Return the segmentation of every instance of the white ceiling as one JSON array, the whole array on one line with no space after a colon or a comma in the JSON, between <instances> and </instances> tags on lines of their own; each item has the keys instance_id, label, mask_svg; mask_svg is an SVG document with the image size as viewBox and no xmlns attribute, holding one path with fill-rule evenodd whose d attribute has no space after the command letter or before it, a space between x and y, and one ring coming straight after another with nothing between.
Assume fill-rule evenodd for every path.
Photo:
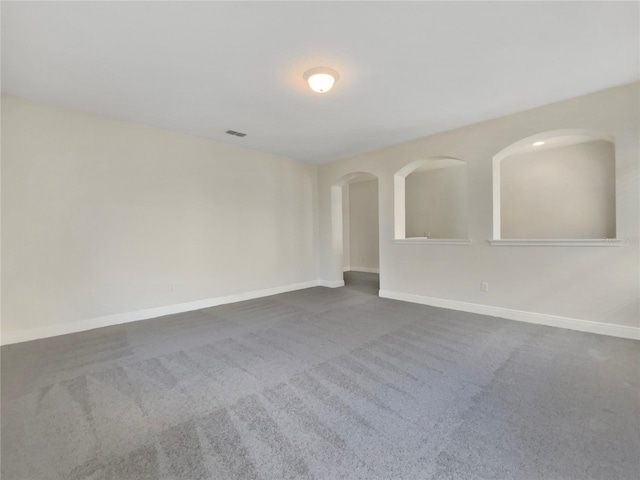
<instances>
[{"instance_id":1,"label":"white ceiling","mask_svg":"<svg viewBox=\"0 0 640 480\"><path fill-rule=\"evenodd\" d=\"M611 2L256 2L2 2L2 90L8 93L117 118L222 141L309 162L321 163L629 82L639 80L639 4ZM314 66L329 66L339 71L341 78L332 91L326 95L312 93L301 78L304 71ZM248 133L244 139L224 134L227 128Z\"/></svg>"}]
</instances>

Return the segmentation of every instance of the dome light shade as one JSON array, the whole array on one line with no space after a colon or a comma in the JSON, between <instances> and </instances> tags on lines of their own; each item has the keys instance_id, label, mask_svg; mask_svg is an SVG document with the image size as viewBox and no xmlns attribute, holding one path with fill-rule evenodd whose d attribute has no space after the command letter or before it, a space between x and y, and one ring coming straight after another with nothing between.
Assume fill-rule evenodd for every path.
<instances>
[{"instance_id":1,"label":"dome light shade","mask_svg":"<svg viewBox=\"0 0 640 480\"><path fill-rule=\"evenodd\" d=\"M325 67L316 67L305 72L303 77L307 82L312 90L318 93L324 93L328 92L339 78L339 74L335 70Z\"/></svg>"}]
</instances>

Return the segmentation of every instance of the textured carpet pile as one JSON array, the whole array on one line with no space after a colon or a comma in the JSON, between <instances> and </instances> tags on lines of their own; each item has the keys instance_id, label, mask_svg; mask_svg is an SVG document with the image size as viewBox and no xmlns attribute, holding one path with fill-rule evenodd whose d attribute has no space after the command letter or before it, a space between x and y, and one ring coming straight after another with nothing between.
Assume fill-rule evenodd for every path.
<instances>
[{"instance_id":1,"label":"textured carpet pile","mask_svg":"<svg viewBox=\"0 0 640 480\"><path fill-rule=\"evenodd\" d=\"M315 288L235 304L26 343L2 347L2 479L126 480L133 479L326 479L409 480L440 479L637 479L640 471L639 342L629 341L377 298L376 275L350 273L347 287L337 289Z\"/></svg>"}]
</instances>

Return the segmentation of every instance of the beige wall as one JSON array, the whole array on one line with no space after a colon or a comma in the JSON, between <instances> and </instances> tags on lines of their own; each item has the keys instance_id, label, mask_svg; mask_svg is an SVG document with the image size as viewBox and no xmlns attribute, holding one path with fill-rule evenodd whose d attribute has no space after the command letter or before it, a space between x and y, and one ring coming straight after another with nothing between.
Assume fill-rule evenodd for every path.
<instances>
[{"instance_id":1,"label":"beige wall","mask_svg":"<svg viewBox=\"0 0 640 480\"><path fill-rule=\"evenodd\" d=\"M467 210L468 206L467 197L467 178L465 165L460 165L413 172L406 177L405 184L406 237L424 237L444 239L461 238L467 238Z\"/></svg>"},{"instance_id":2,"label":"beige wall","mask_svg":"<svg viewBox=\"0 0 640 480\"><path fill-rule=\"evenodd\" d=\"M637 327L639 322L639 251L637 242L639 233L639 152L638 82L412 141L320 166L318 170L320 211L320 276L328 282L340 277L339 268L333 254L331 240L331 206L330 187L349 172L369 172L379 177L380 199L380 272L381 290L426 297L617 325ZM591 130L614 135L616 143L616 199L617 237L624 240L619 247L532 247L491 246L487 240L492 238L492 174L493 157L506 147L524 138L543 132L571 128ZM468 209L470 246L410 244L394 241L394 174L408 163L434 156L447 156L467 161L469 185ZM484 281L489 282L489 292L482 292L479 284Z\"/></svg>"},{"instance_id":3,"label":"beige wall","mask_svg":"<svg viewBox=\"0 0 640 480\"><path fill-rule=\"evenodd\" d=\"M611 142L600 140L510 156L501 161L501 237L505 239L530 238L615 238L615 157L614 146Z\"/></svg>"},{"instance_id":4,"label":"beige wall","mask_svg":"<svg viewBox=\"0 0 640 480\"><path fill-rule=\"evenodd\" d=\"M350 270L350 194L349 183L342 188L342 216L343 222L342 226L343 238L343 270L346 271Z\"/></svg>"},{"instance_id":5,"label":"beige wall","mask_svg":"<svg viewBox=\"0 0 640 480\"><path fill-rule=\"evenodd\" d=\"M331 188L350 172L368 172L378 176L381 290L625 326L639 326L639 150L638 87L635 83L409 142L317 167L228 145L7 96L2 103L2 332L13 332L309 281L319 277L329 282L342 280L342 264L332 253ZM521 139L541 132L571 128L599 131L615 136L616 164L616 226L620 247L495 247L487 242L492 236L492 158L499 151ZM394 174L410 162L436 156L448 156L468 162L468 236L474 241L470 246L394 243ZM489 282L489 292L480 291L481 281Z\"/></svg>"},{"instance_id":6,"label":"beige wall","mask_svg":"<svg viewBox=\"0 0 640 480\"><path fill-rule=\"evenodd\" d=\"M48 326L315 280L317 276L316 167L280 157L198 138L55 107L10 96L2 96L2 333Z\"/></svg>"},{"instance_id":7,"label":"beige wall","mask_svg":"<svg viewBox=\"0 0 640 480\"><path fill-rule=\"evenodd\" d=\"M360 270L377 270L379 266L379 251L378 202L378 180L373 180L350 183L343 190L348 191L349 211L349 265L351 269Z\"/></svg>"}]
</instances>

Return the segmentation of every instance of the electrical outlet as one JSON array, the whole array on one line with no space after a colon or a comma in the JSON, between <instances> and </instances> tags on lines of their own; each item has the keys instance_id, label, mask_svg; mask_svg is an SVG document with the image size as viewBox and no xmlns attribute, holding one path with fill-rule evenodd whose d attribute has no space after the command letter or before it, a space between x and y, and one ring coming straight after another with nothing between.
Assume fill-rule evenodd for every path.
<instances>
[{"instance_id":1,"label":"electrical outlet","mask_svg":"<svg viewBox=\"0 0 640 480\"><path fill-rule=\"evenodd\" d=\"M489 290L489 283L487 282L481 282L481 290L485 292L488 292Z\"/></svg>"}]
</instances>

